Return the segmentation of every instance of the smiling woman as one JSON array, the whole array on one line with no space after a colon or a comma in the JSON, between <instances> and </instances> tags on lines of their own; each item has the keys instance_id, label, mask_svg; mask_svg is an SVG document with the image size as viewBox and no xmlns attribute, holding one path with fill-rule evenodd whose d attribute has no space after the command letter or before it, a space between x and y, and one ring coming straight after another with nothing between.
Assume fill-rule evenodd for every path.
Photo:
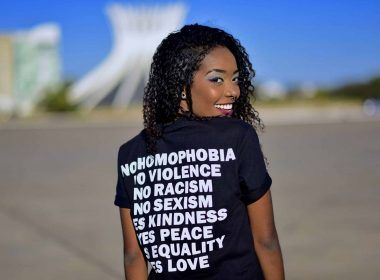
<instances>
[{"instance_id":1,"label":"smiling woman","mask_svg":"<svg viewBox=\"0 0 380 280\"><path fill-rule=\"evenodd\" d=\"M127 279L146 279L148 262L152 267L148 279L227 279L242 280L285 279L281 252L274 222L270 188L273 181L268 172L255 128L262 125L257 112L252 106L250 98L255 98L251 81L255 73L244 49L236 39L221 29L196 24L183 26L179 31L169 34L161 43L154 54L148 83L144 93L144 129L120 147L118 155L118 179L114 204L119 206L123 231L124 249L126 257L125 270ZM186 183L199 188L194 192L186 192ZM129 261L129 255L134 256L133 261Z\"/></svg>"}]
</instances>

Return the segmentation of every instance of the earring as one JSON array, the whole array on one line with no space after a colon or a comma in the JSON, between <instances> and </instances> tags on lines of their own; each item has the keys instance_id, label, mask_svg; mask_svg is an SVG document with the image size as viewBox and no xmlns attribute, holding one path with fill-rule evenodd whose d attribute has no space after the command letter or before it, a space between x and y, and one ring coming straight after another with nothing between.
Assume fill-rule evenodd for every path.
<instances>
[{"instance_id":1,"label":"earring","mask_svg":"<svg viewBox=\"0 0 380 280\"><path fill-rule=\"evenodd\" d=\"M182 92L182 96L181 94L182 99L186 99L186 93L184 92Z\"/></svg>"}]
</instances>

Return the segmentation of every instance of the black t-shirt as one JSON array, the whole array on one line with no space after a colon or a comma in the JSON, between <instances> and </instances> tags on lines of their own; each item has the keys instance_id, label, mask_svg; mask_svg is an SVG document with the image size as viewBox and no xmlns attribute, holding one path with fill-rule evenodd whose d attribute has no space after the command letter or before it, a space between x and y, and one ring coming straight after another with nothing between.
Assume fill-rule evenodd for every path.
<instances>
[{"instance_id":1,"label":"black t-shirt","mask_svg":"<svg viewBox=\"0 0 380 280\"><path fill-rule=\"evenodd\" d=\"M148 279L251 279L264 279L262 271L255 251L246 205L254 202L264 195L273 183L266 168L257 133L251 125L241 120L226 116L202 120L191 120L182 116L174 122L164 126L163 137L157 141L158 153L153 156L146 153L144 130L121 146L118 153L118 179L114 204L120 207L129 208L141 249L145 258L153 266Z\"/></svg>"}]
</instances>

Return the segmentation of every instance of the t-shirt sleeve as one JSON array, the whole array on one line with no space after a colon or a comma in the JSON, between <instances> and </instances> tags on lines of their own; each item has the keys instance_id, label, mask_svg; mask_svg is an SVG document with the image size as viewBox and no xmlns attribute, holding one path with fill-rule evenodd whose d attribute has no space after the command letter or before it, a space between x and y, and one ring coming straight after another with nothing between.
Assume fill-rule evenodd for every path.
<instances>
[{"instance_id":1,"label":"t-shirt sleeve","mask_svg":"<svg viewBox=\"0 0 380 280\"><path fill-rule=\"evenodd\" d=\"M256 201L264 195L269 189L272 183L272 180L266 168L262 151L260 145L258 136L254 128L250 126L243 137L238 148L239 151L238 164L239 181L241 190L241 200L247 205Z\"/></svg>"},{"instance_id":2,"label":"t-shirt sleeve","mask_svg":"<svg viewBox=\"0 0 380 280\"><path fill-rule=\"evenodd\" d=\"M114 201L114 205L118 206L122 208L131 208L131 204L130 200L126 186L125 181L122 175L121 168L121 158L122 154L121 152L121 148L119 148L117 159L117 176L116 193Z\"/></svg>"}]
</instances>

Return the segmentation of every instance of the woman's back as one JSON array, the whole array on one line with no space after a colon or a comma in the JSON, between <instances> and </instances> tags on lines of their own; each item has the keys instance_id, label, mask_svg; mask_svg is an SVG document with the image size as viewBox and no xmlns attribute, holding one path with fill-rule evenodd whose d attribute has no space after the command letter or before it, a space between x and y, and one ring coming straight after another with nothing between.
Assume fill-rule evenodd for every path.
<instances>
[{"instance_id":1,"label":"woman's back","mask_svg":"<svg viewBox=\"0 0 380 280\"><path fill-rule=\"evenodd\" d=\"M252 234L247 213L246 206L262 197L270 187L272 182L266 168L256 132L252 126L241 120L229 117L217 117L206 120L192 120L185 117L181 117L174 122L164 126L162 136L157 143L157 153L153 156L148 156L145 142L146 136L144 130L120 147L118 158L118 179L116 196L114 203L120 207L129 208L139 242L146 259L153 267L148 279L264 279L254 247Z\"/></svg>"}]
</instances>

